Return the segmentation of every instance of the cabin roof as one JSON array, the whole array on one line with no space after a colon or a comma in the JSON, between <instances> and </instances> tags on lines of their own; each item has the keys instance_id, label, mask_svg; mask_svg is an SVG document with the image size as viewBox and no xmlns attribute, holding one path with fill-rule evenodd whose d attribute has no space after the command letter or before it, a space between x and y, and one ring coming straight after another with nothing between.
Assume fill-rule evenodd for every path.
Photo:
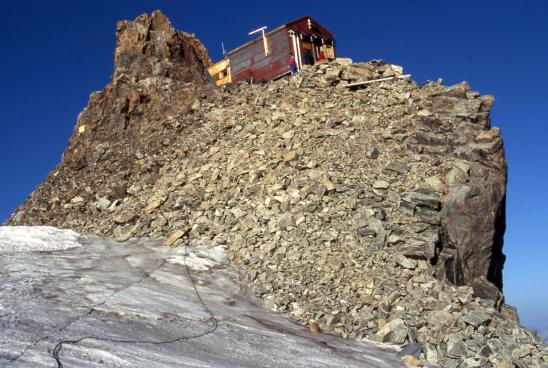
<instances>
[{"instance_id":1,"label":"cabin roof","mask_svg":"<svg viewBox=\"0 0 548 368\"><path fill-rule=\"evenodd\" d=\"M320 29L331 36L331 39L334 40L334 35L324 27L316 20L312 17L308 15L306 15L289 22L284 25L285 26L287 27L301 22L306 19L310 19L319 26ZM281 27L277 27L279 28L283 27L282 25Z\"/></svg>"},{"instance_id":2,"label":"cabin roof","mask_svg":"<svg viewBox=\"0 0 548 368\"><path fill-rule=\"evenodd\" d=\"M333 34L326 29L318 22L311 16L306 15L284 24L276 28L269 32L265 33L265 38L285 28L289 28L293 25L308 19L311 19L315 23L323 30L327 33L334 39ZM227 56L236 52L248 46L261 40L262 36L258 37L245 43L231 50L226 53Z\"/></svg>"}]
</instances>

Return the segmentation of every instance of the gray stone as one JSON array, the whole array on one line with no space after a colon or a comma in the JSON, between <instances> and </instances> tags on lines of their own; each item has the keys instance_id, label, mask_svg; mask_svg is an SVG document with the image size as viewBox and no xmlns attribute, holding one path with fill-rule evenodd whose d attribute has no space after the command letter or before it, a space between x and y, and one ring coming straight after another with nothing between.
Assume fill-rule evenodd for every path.
<instances>
[{"instance_id":1,"label":"gray stone","mask_svg":"<svg viewBox=\"0 0 548 368\"><path fill-rule=\"evenodd\" d=\"M369 151L368 156L369 158L376 159L379 157L380 153L380 152L377 148L373 148Z\"/></svg>"},{"instance_id":2,"label":"gray stone","mask_svg":"<svg viewBox=\"0 0 548 368\"><path fill-rule=\"evenodd\" d=\"M434 209L438 209L440 204L440 200L438 196L434 193L409 192L402 196L402 200L413 204L417 206L428 207Z\"/></svg>"},{"instance_id":3,"label":"gray stone","mask_svg":"<svg viewBox=\"0 0 548 368\"><path fill-rule=\"evenodd\" d=\"M282 215L281 215L278 222L280 229L285 229L291 226L293 226L293 217L290 213L286 213Z\"/></svg>"},{"instance_id":4,"label":"gray stone","mask_svg":"<svg viewBox=\"0 0 548 368\"><path fill-rule=\"evenodd\" d=\"M377 331L376 336L380 337L382 342L389 342L397 344L401 344L404 343L408 332L408 328L403 320L399 318L397 318L387 323L381 328Z\"/></svg>"},{"instance_id":5,"label":"gray stone","mask_svg":"<svg viewBox=\"0 0 548 368\"><path fill-rule=\"evenodd\" d=\"M393 161L386 166L385 170L396 172L402 174L406 174L408 173L410 169L407 165Z\"/></svg>"},{"instance_id":6,"label":"gray stone","mask_svg":"<svg viewBox=\"0 0 548 368\"><path fill-rule=\"evenodd\" d=\"M407 257L425 259L432 259L435 255L435 244L426 242L421 240L411 238L405 241L405 244L398 248L398 251Z\"/></svg>"},{"instance_id":7,"label":"gray stone","mask_svg":"<svg viewBox=\"0 0 548 368\"><path fill-rule=\"evenodd\" d=\"M447 352L448 356L456 358L463 357L467 356L467 348L463 341L461 335L457 333L458 334L452 334L447 337Z\"/></svg>"},{"instance_id":8,"label":"gray stone","mask_svg":"<svg viewBox=\"0 0 548 368\"><path fill-rule=\"evenodd\" d=\"M459 168L453 168L446 174L445 179L446 184L450 187L452 187L460 185L465 183L469 181L469 176Z\"/></svg>"},{"instance_id":9,"label":"gray stone","mask_svg":"<svg viewBox=\"0 0 548 368\"><path fill-rule=\"evenodd\" d=\"M417 358L419 358L422 350L422 348L421 344L415 343L410 343L405 346L399 354L401 356L411 355Z\"/></svg>"},{"instance_id":10,"label":"gray stone","mask_svg":"<svg viewBox=\"0 0 548 368\"><path fill-rule=\"evenodd\" d=\"M463 321L473 326L477 327L490 321L490 315L480 310L471 310L463 315L462 318Z\"/></svg>"},{"instance_id":11,"label":"gray stone","mask_svg":"<svg viewBox=\"0 0 548 368\"><path fill-rule=\"evenodd\" d=\"M364 237L375 237L377 234L375 230L365 227L360 227L357 232L359 236Z\"/></svg>"},{"instance_id":12,"label":"gray stone","mask_svg":"<svg viewBox=\"0 0 548 368\"><path fill-rule=\"evenodd\" d=\"M409 269L415 269L417 266L417 260L412 259L400 254L399 254L395 256L395 259L397 263L398 264L404 268Z\"/></svg>"},{"instance_id":13,"label":"gray stone","mask_svg":"<svg viewBox=\"0 0 548 368\"><path fill-rule=\"evenodd\" d=\"M101 210L107 210L111 203L108 199L104 197L99 197L96 203L96 207Z\"/></svg>"},{"instance_id":14,"label":"gray stone","mask_svg":"<svg viewBox=\"0 0 548 368\"><path fill-rule=\"evenodd\" d=\"M121 226L123 225L118 225L114 230L113 234L116 241L123 242L128 240L133 237L135 232L137 228L137 225L129 225Z\"/></svg>"},{"instance_id":15,"label":"gray stone","mask_svg":"<svg viewBox=\"0 0 548 368\"><path fill-rule=\"evenodd\" d=\"M326 70L324 77L327 82L333 82L337 80L338 80L339 77L341 72L339 69L328 69L330 70Z\"/></svg>"},{"instance_id":16,"label":"gray stone","mask_svg":"<svg viewBox=\"0 0 548 368\"><path fill-rule=\"evenodd\" d=\"M335 60L335 62L341 65L351 65L353 62L354 61L350 58L346 58L338 57Z\"/></svg>"},{"instance_id":17,"label":"gray stone","mask_svg":"<svg viewBox=\"0 0 548 368\"><path fill-rule=\"evenodd\" d=\"M373 183L373 188L378 189L388 189L390 185L387 181L382 180L378 180Z\"/></svg>"},{"instance_id":18,"label":"gray stone","mask_svg":"<svg viewBox=\"0 0 548 368\"><path fill-rule=\"evenodd\" d=\"M441 221L441 216L439 212L438 211L431 208L423 207L416 207L416 215L422 222L433 225L439 225Z\"/></svg>"},{"instance_id":19,"label":"gray stone","mask_svg":"<svg viewBox=\"0 0 548 368\"><path fill-rule=\"evenodd\" d=\"M524 357L530 355L532 351L532 346L530 345L521 345L516 348L512 350L511 355L513 360L519 360L519 359Z\"/></svg>"},{"instance_id":20,"label":"gray stone","mask_svg":"<svg viewBox=\"0 0 548 368\"><path fill-rule=\"evenodd\" d=\"M414 136L417 142L418 143L424 145L446 145L448 144L447 139L446 137L441 136L430 133L420 132L416 132Z\"/></svg>"}]
</instances>

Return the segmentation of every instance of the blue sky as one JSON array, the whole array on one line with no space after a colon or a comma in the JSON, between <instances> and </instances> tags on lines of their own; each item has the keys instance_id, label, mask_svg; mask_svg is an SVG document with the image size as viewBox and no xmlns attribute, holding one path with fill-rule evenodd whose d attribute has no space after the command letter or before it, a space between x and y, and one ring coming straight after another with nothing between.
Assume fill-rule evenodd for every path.
<instances>
[{"instance_id":1,"label":"blue sky","mask_svg":"<svg viewBox=\"0 0 548 368\"><path fill-rule=\"evenodd\" d=\"M548 329L548 187L548 2L542 1L337 1L309 0L291 1L148 1L132 0L58 1L20 1L3 3L5 32L0 50L0 63L3 72L0 93L0 121L2 129L0 136L0 222L8 216L59 161L75 124L77 115L85 106L91 92L99 90L107 83L113 68L114 31L117 19L132 19L145 12L160 8L178 29L195 33L206 46L214 60L221 59L221 40L228 50L250 39L247 33L256 27L267 25L270 29L305 14L311 15L335 34L338 54L359 61L381 58L401 66L419 82L442 78L447 85L467 80L477 92L496 95L496 102L492 112L492 124L501 128L509 164L507 223L504 251L508 257L504 271L504 291L508 302L518 307L522 321L529 328Z\"/></svg>"}]
</instances>

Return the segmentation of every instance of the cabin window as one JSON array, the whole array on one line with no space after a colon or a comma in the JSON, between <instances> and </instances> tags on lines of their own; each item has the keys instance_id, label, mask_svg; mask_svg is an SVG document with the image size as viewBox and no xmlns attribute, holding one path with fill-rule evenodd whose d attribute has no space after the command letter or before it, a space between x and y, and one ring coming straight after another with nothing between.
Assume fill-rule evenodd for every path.
<instances>
[{"instance_id":1,"label":"cabin window","mask_svg":"<svg viewBox=\"0 0 548 368\"><path fill-rule=\"evenodd\" d=\"M334 59L335 58L335 54L334 49L333 47L328 45L324 45L323 47L325 56L330 59Z\"/></svg>"},{"instance_id":2,"label":"cabin window","mask_svg":"<svg viewBox=\"0 0 548 368\"><path fill-rule=\"evenodd\" d=\"M214 81L218 85L222 85L231 82L230 64L228 59L224 59L208 68L209 73Z\"/></svg>"}]
</instances>

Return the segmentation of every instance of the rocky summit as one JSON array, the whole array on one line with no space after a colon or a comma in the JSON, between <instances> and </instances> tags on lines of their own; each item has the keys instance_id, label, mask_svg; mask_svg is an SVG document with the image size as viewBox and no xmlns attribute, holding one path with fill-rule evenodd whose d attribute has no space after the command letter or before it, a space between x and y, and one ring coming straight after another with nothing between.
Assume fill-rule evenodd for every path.
<instances>
[{"instance_id":1,"label":"rocky summit","mask_svg":"<svg viewBox=\"0 0 548 368\"><path fill-rule=\"evenodd\" d=\"M548 348L537 335L520 326L515 309L505 304L502 292L503 240L505 225L506 162L499 129L490 126L489 111L495 99L472 91L466 82L446 87L439 81L420 85L404 77L349 88L351 83L393 76L396 68L380 60L354 64L347 58L305 67L298 75L260 84L235 84L219 90L205 76L210 60L206 50L194 36L175 30L159 11L118 23L114 73L110 83L101 91L92 94L88 105L80 115L63 159L7 221L9 225L51 225L90 234L110 236L120 241L136 238L164 238L166 245L186 244L226 248L227 256L241 269L266 307L291 316L314 330L321 330L356 340L367 339L415 348L416 356L447 367L547 367Z\"/></svg>"}]
</instances>

